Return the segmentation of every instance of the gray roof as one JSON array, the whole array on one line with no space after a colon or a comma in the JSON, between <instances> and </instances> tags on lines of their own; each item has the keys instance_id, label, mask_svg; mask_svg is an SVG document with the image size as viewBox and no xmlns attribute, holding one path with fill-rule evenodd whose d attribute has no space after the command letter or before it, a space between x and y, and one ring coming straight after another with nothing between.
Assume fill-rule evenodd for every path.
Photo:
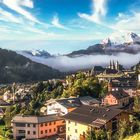
<instances>
[{"instance_id":1,"label":"gray roof","mask_svg":"<svg viewBox=\"0 0 140 140\"><path fill-rule=\"evenodd\" d=\"M86 105L99 104L101 102L96 99L90 96L84 96L79 98L82 103L82 104Z\"/></svg>"},{"instance_id":2,"label":"gray roof","mask_svg":"<svg viewBox=\"0 0 140 140\"><path fill-rule=\"evenodd\" d=\"M116 99L122 99L130 96L123 90L121 89L117 91L110 91L112 92L108 94L112 94Z\"/></svg>"},{"instance_id":3,"label":"gray roof","mask_svg":"<svg viewBox=\"0 0 140 140\"><path fill-rule=\"evenodd\" d=\"M64 99L60 99L55 101L67 108L71 108L78 107L82 104L81 103L79 99L80 98L68 98Z\"/></svg>"},{"instance_id":4,"label":"gray roof","mask_svg":"<svg viewBox=\"0 0 140 140\"><path fill-rule=\"evenodd\" d=\"M79 122L81 122L83 124L91 125L93 126L100 127L107 123L109 121L122 112L122 110L118 109L113 109L105 107L101 107L87 106L84 105L80 107L69 113L62 117L68 120Z\"/></svg>"},{"instance_id":5,"label":"gray roof","mask_svg":"<svg viewBox=\"0 0 140 140\"><path fill-rule=\"evenodd\" d=\"M60 120L61 120L63 119L55 115L51 115L41 116L30 116L16 115L17 116L13 117L12 122L15 123L34 123L38 124L42 123L55 121Z\"/></svg>"},{"instance_id":6,"label":"gray roof","mask_svg":"<svg viewBox=\"0 0 140 140\"><path fill-rule=\"evenodd\" d=\"M55 100L51 100L50 103L53 102L57 102L67 108L79 107L80 106L83 104L86 105L99 104L100 102L94 98L90 96L82 96L84 97L72 98L68 98Z\"/></svg>"}]
</instances>

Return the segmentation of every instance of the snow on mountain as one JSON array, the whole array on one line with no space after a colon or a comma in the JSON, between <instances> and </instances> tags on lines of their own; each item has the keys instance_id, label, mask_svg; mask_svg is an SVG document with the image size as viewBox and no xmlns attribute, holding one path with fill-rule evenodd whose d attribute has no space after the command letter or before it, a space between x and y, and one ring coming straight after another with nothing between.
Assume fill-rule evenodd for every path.
<instances>
[{"instance_id":1,"label":"snow on mountain","mask_svg":"<svg viewBox=\"0 0 140 140\"><path fill-rule=\"evenodd\" d=\"M41 55L41 52L37 50L33 50L32 52L31 50L32 55L36 56Z\"/></svg>"},{"instance_id":2,"label":"snow on mountain","mask_svg":"<svg viewBox=\"0 0 140 140\"><path fill-rule=\"evenodd\" d=\"M105 39L100 43L102 44L106 44L111 43L111 45L118 45L126 43L134 43L132 44L136 43L140 43L140 38L136 33L130 32L128 33L114 33L106 39Z\"/></svg>"},{"instance_id":3,"label":"snow on mountain","mask_svg":"<svg viewBox=\"0 0 140 140\"><path fill-rule=\"evenodd\" d=\"M29 55L38 57L42 57L46 58L51 57L51 54L44 50L33 50L29 51L23 51L19 52L22 53L24 55Z\"/></svg>"}]
</instances>

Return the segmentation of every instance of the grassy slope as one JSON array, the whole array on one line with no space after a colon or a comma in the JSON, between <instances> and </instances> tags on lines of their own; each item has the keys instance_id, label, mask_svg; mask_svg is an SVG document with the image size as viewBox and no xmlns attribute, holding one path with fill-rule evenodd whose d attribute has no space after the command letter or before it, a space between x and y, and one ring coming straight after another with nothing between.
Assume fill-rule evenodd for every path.
<instances>
[{"instance_id":1,"label":"grassy slope","mask_svg":"<svg viewBox=\"0 0 140 140\"><path fill-rule=\"evenodd\" d=\"M140 133L138 133L132 136L127 137L123 140L140 140Z\"/></svg>"}]
</instances>

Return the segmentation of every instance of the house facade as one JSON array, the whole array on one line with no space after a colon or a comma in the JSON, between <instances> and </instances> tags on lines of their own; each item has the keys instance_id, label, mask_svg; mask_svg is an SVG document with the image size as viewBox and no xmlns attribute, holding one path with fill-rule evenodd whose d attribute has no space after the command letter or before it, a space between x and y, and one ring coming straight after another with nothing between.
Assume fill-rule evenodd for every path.
<instances>
[{"instance_id":1,"label":"house facade","mask_svg":"<svg viewBox=\"0 0 140 140\"><path fill-rule=\"evenodd\" d=\"M81 103L79 99L77 98L67 98L65 99L51 100L46 103L45 106L47 107L43 107L42 106L41 111L44 115L46 113L47 115L51 115L58 114L63 116L64 115L72 111L81 105Z\"/></svg>"},{"instance_id":2,"label":"house facade","mask_svg":"<svg viewBox=\"0 0 140 140\"><path fill-rule=\"evenodd\" d=\"M32 139L47 138L56 135L58 135L65 132L65 123L64 119L60 118L57 116L52 115L50 116L38 116L40 117L34 116L23 116L17 115L19 116L15 116L12 120L13 133L14 139L18 139L23 138L28 139Z\"/></svg>"},{"instance_id":3,"label":"house facade","mask_svg":"<svg viewBox=\"0 0 140 140\"><path fill-rule=\"evenodd\" d=\"M119 105L117 106L123 107L129 104L130 100L130 96L124 91L122 90L118 90L116 91L112 91L107 94L102 100L102 105Z\"/></svg>"},{"instance_id":4,"label":"house facade","mask_svg":"<svg viewBox=\"0 0 140 140\"><path fill-rule=\"evenodd\" d=\"M118 109L114 109L103 107L95 107L87 106L83 106L78 108L63 117L66 119L66 140L86 140L86 135L88 130L89 131L92 129L97 130L104 129L109 130L112 132L116 131L118 128L118 123L122 120L126 120L128 123L129 117L128 113L121 111L123 110Z\"/></svg>"}]
</instances>

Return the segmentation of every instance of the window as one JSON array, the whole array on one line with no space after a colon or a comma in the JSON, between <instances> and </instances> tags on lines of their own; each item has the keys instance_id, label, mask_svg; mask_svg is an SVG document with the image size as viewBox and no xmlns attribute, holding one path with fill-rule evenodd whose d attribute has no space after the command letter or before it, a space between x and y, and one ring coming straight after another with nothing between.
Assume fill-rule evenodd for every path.
<instances>
[{"instance_id":1,"label":"window","mask_svg":"<svg viewBox=\"0 0 140 140\"><path fill-rule=\"evenodd\" d=\"M27 131L28 136L30 133L30 131Z\"/></svg>"},{"instance_id":2,"label":"window","mask_svg":"<svg viewBox=\"0 0 140 140\"><path fill-rule=\"evenodd\" d=\"M54 126L56 123L57 122L54 122Z\"/></svg>"},{"instance_id":3,"label":"window","mask_svg":"<svg viewBox=\"0 0 140 140\"><path fill-rule=\"evenodd\" d=\"M48 124L51 125L51 122Z\"/></svg>"},{"instance_id":4,"label":"window","mask_svg":"<svg viewBox=\"0 0 140 140\"><path fill-rule=\"evenodd\" d=\"M19 134L25 134L25 130L19 130L19 132L18 130Z\"/></svg>"},{"instance_id":5,"label":"window","mask_svg":"<svg viewBox=\"0 0 140 140\"><path fill-rule=\"evenodd\" d=\"M77 126L77 123L75 121L75 126Z\"/></svg>"},{"instance_id":6,"label":"window","mask_svg":"<svg viewBox=\"0 0 140 140\"><path fill-rule=\"evenodd\" d=\"M30 127L30 124L27 124L27 127Z\"/></svg>"},{"instance_id":7,"label":"window","mask_svg":"<svg viewBox=\"0 0 140 140\"><path fill-rule=\"evenodd\" d=\"M75 129L75 133L77 133L77 129Z\"/></svg>"},{"instance_id":8,"label":"window","mask_svg":"<svg viewBox=\"0 0 140 140\"><path fill-rule=\"evenodd\" d=\"M33 127L36 127L35 123L34 125L33 123Z\"/></svg>"},{"instance_id":9,"label":"window","mask_svg":"<svg viewBox=\"0 0 140 140\"><path fill-rule=\"evenodd\" d=\"M41 131L41 134L43 134L43 131Z\"/></svg>"},{"instance_id":10,"label":"window","mask_svg":"<svg viewBox=\"0 0 140 140\"><path fill-rule=\"evenodd\" d=\"M45 130L45 133L47 133L47 130Z\"/></svg>"},{"instance_id":11,"label":"window","mask_svg":"<svg viewBox=\"0 0 140 140\"><path fill-rule=\"evenodd\" d=\"M68 123L71 123L69 120Z\"/></svg>"},{"instance_id":12,"label":"window","mask_svg":"<svg viewBox=\"0 0 140 140\"><path fill-rule=\"evenodd\" d=\"M36 135L36 131L33 131L33 135Z\"/></svg>"},{"instance_id":13,"label":"window","mask_svg":"<svg viewBox=\"0 0 140 140\"><path fill-rule=\"evenodd\" d=\"M56 130L56 128L54 128L54 133Z\"/></svg>"},{"instance_id":14,"label":"window","mask_svg":"<svg viewBox=\"0 0 140 140\"><path fill-rule=\"evenodd\" d=\"M41 127L43 127L43 123L42 122Z\"/></svg>"},{"instance_id":15,"label":"window","mask_svg":"<svg viewBox=\"0 0 140 140\"><path fill-rule=\"evenodd\" d=\"M67 139L68 140L70 140L70 136L68 134Z\"/></svg>"},{"instance_id":16,"label":"window","mask_svg":"<svg viewBox=\"0 0 140 140\"><path fill-rule=\"evenodd\" d=\"M47 123L45 123L45 126L47 126Z\"/></svg>"},{"instance_id":17,"label":"window","mask_svg":"<svg viewBox=\"0 0 140 140\"><path fill-rule=\"evenodd\" d=\"M25 124L23 123L16 123L15 126L20 127L25 127Z\"/></svg>"},{"instance_id":18,"label":"window","mask_svg":"<svg viewBox=\"0 0 140 140\"><path fill-rule=\"evenodd\" d=\"M51 133L51 129L49 129L50 134Z\"/></svg>"},{"instance_id":19,"label":"window","mask_svg":"<svg viewBox=\"0 0 140 140\"><path fill-rule=\"evenodd\" d=\"M70 127L68 127L68 131L70 131Z\"/></svg>"},{"instance_id":20,"label":"window","mask_svg":"<svg viewBox=\"0 0 140 140\"><path fill-rule=\"evenodd\" d=\"M86 134L84 133L86 132L83 132L83 136L84 138Z\"/></svg>"}]
</instances>

